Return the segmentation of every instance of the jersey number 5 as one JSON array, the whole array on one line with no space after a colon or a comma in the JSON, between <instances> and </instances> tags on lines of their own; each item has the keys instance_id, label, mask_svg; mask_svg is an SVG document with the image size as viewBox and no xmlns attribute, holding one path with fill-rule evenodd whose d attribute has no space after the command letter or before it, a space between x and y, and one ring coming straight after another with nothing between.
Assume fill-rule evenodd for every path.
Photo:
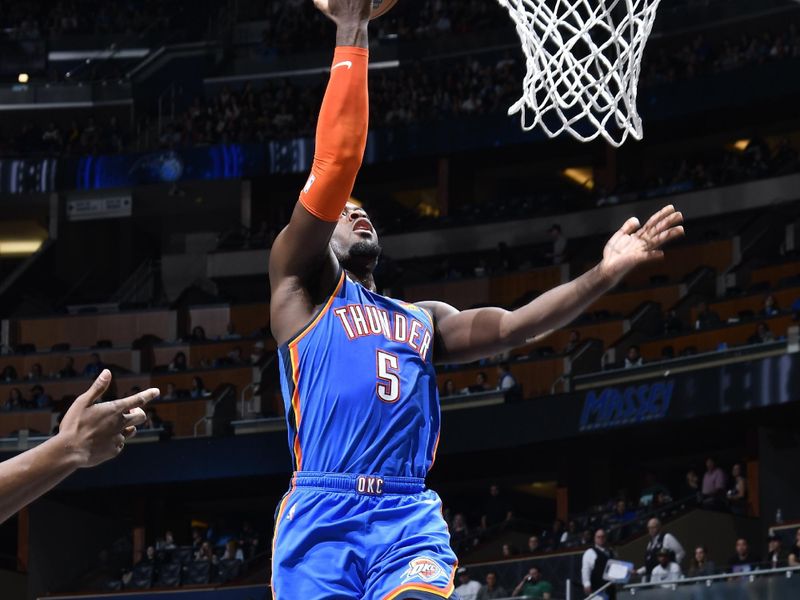
<instances>
[{"instance_id":1,"label":"jersey number 5","mask_svg":"<svg viewBox=\"0 0 800 600\"><path fill-rule=\"evenodd\" d=\"M379 399L388 403L394 403L399 399L400 395L399 358L395 355L382 350L378 350L376 356L377 379L376 390Z\"/></svg>"}]
</instances>

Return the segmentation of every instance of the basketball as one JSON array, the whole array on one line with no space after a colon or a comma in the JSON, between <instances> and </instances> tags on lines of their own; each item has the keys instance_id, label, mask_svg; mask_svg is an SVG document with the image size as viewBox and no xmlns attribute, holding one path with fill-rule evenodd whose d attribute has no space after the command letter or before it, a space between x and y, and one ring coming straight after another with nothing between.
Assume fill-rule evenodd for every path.
<instances>
[{"instance_id":1,"label":"basketball","mask_svg":"<svg viewBox=\"0 0 800 600\"><path fill-rule=\"evenodd\" d=\"M373 5L372 14L371 18L374 19L379 17L388 12L397 2L397 0L373 0L372 5Z\"/></svg>"}]
</instances>

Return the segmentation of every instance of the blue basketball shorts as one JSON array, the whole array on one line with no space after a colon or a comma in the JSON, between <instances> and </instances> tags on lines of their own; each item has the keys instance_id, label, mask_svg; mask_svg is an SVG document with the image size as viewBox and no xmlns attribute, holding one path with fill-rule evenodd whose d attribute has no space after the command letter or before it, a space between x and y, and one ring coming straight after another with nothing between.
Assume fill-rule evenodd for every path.
<instances>
[{"instance_id":1,"label":"blue basketball shorts","mask_svg":"<svg viewBox=\"0 0 800 600\"><path fill-rule=\"evenodd\" d=\"M272 591L274 600L426 600L457 599L453 592L457 559L449 544L449 533L442 515L441 501L436 493L426 489L422 479L303 472L294 474L290 490L279 504L276 515L272 565Z\"/></svg>"}]
</instances>

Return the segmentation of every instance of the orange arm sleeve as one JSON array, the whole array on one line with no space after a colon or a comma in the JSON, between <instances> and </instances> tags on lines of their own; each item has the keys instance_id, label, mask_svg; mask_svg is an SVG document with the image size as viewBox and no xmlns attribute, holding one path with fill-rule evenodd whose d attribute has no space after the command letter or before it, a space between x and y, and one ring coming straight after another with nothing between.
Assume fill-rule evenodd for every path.
<instances>
[{"instance_id":1,"label":"orange arm sleeve","mask_svg":"<svg viewBox=\"0 0 800 600\"><path fill-rule=\"evenodd\" d=\"M361 165L367 141L369 104L367 83L368 61L368 49L347 46L336 48L330 79L322 105L317 126L315 155L310 176L300 196L300 201L309 213L324 221L336 222L351 195L357 174Z\"/></svg>"}]
</instances>

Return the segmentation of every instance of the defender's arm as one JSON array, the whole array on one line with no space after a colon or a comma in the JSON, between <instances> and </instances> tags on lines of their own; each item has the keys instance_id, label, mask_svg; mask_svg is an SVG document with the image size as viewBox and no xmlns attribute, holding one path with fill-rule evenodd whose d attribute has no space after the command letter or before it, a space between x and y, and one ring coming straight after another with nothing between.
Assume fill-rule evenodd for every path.
<instances>
[{"instance_id":1,"label":"defender's arm","mask_svg":"<svg viewBox=\"0 0 800 600\"><path fill-rule=\"evenodd\" d=\"M434 314L437 332L436 361L442 363L465 363L484 358L521 346L546 332L566 326L581 314L602 295L614 287L631 270L637 265L662 258L664 253L659 249L664 244L683 235L682 215L670 205L654 215L642 229L637 219L631 219L609 240L600 264L580 277L545 293L518 310L510 311L498 308L483 308L460 312L447 304L436 302L420 303Z\"/></svg>"},{"instance_id":2,"label":"defender's arm","mask_svg":"<svg viewBox=\"0 0 800 600\"><path fill-rule=\"evenodd\" d=\"M0 523L5 521L25 506L50 490L79 468L95 466L118 455L122 450L125 440L135 434L137 426L145 422L146 417L142 407L159 395L158 389L150 389L129 398L98 404L94 403L107 391L111 381L111 374L106 369L98 378L87 392L77 398L62 420L59 433L42 444L13 458L0 463Z\"/></svg>"}]
</instances>

